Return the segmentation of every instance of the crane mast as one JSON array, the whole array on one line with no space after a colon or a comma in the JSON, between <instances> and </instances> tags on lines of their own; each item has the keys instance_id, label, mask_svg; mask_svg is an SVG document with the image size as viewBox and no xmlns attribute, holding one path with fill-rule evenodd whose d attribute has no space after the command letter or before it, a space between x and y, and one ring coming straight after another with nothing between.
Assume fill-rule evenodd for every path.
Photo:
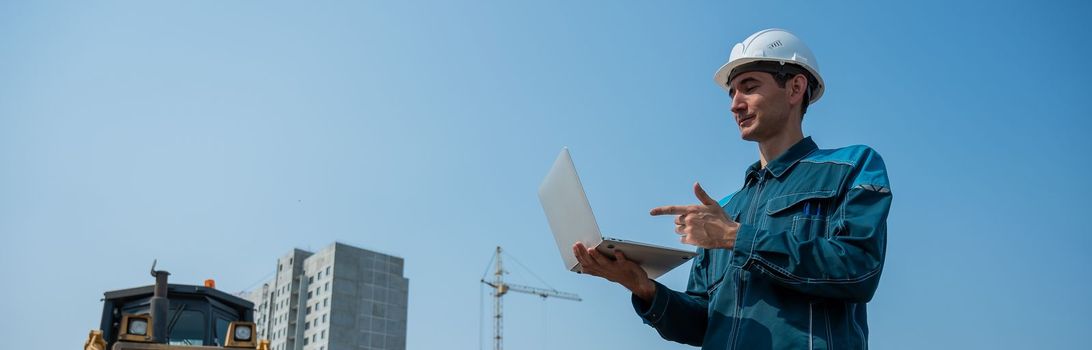
<instances>
[{"instance_id":1,"label":"crane mast","mask_svg":"<svg viewBox=\"0 0 1092 350\"><path fill-rule=\"evenodd\" d=\"M503 306L502 297L510 291L535 295L545 298L552 297L562 299L577 301L581 301L581 298L576 294L558 291L553 289L548 289L538 288L514 284L504 283L503 276L506 272L503 267L502 256L502 248L497 246L495 252L495 267L493 281L487 281L483 278L480 282L493 288L493 306L494 310L493 319L493 326L494 330L493 335L494 350L503 350L502 333L503 335Z\"/></svg>"}]
</instances>

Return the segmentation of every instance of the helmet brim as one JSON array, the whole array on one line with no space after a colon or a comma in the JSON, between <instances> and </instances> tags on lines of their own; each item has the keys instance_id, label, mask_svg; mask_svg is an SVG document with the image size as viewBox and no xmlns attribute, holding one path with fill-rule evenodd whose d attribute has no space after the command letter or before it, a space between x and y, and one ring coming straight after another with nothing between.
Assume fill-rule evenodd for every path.
<instances>
[{"instance_id":1,"label":"helmet brim","mask_svg":"<svg viewBox=\"0 0 1092 350\"><path fill-rule=\"evenodd\" d=\"M815 79L818 83L818 87L814 92L808 104L814 104L823 95L825 88L825 83L820 75L813 69L807 65L802 65L790 60L781 60L762 57L749 57L735 60L726 63L719 68L714 75L714 82L727 92L730 92L729 77L732 71L737 68L750 63L763 61L776 62L782 64L792 64L802 68L809 72Z\"/></svg>"}]
</instances>

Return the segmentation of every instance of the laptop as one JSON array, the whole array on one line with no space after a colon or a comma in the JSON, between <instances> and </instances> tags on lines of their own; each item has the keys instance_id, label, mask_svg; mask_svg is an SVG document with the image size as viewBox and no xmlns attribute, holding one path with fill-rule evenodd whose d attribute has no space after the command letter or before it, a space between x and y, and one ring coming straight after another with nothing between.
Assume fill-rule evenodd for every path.
<instances>
[{"instance_id":1,"label":"laptop","mask_svg":"<svg viewBox=\"0 0 1092 350\"><path fill-rule=\"evenodd\" d=\"M553 234L565 267L574 272L580 272L581 268L572 250L572 246L578 241L583 243L586 247L594 247L601 253L608 257L614 257L614 251L622 251L628 259L638 263L647 273L649 278L654 279L687 262L695 256L696 252L619 239L603 237L598 226L570 155L568 148L563 148L539 188L538 195Z\"/></svg>"}]
</instances>

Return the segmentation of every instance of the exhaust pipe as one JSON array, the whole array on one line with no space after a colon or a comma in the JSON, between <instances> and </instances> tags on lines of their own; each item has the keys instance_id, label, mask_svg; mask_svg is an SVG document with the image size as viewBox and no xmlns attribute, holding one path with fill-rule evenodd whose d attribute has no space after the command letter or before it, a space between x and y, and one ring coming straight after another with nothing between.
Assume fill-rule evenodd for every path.
<instances>
[{"instance_id":1,"label":"exhaust pipe","mask_svg":"<svg viewBox=\"0 0 1092 350\"><path fill-rule=\"evenodd\" d=\"M150 305L152 322L152 342L165 344L167 337L167 317L169 306L169 299L167 298L168 286L168 277L170 273L166 271L159 271L155 270L156 261L154 259L150 274L155 278L155 283L153 295L150 301Z\"/></svg>"}]
</instances>

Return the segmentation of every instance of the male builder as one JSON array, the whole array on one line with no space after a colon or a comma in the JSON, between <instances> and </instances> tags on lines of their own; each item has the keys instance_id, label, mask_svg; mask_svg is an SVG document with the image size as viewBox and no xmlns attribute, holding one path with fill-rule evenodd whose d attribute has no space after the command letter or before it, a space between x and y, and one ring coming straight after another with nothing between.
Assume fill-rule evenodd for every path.
<instances>
[{"instance_id":1,"label":"male builder","mask_svg":"<svg viewBox=\"0 0 1092 350\"><path fill-rule=\"evenodd\" d=\"M867 349L866 303L874 296L883 266L886 241L886 220L892 199L884 163L876 152L865 146L820 150L812 140L803 136L801 122L808 105L820 99L825 88L813 53L794 35L778 28L757 32L733 48L728 62L715 74L715 80L732 98L731 110L743 139L758 143L759 160L746 170L743 188L718 202L695 183L694 192L701 204L652 208L651 215L675 215L676 232L681 236L681 242L699 247L685 292L677 292L649 279L643 270L620 253L610 258L578 243L573 248L584 273L603 277L630 289L635 311L665 339L710 349Z\"/></svg>"}]
</instances>

